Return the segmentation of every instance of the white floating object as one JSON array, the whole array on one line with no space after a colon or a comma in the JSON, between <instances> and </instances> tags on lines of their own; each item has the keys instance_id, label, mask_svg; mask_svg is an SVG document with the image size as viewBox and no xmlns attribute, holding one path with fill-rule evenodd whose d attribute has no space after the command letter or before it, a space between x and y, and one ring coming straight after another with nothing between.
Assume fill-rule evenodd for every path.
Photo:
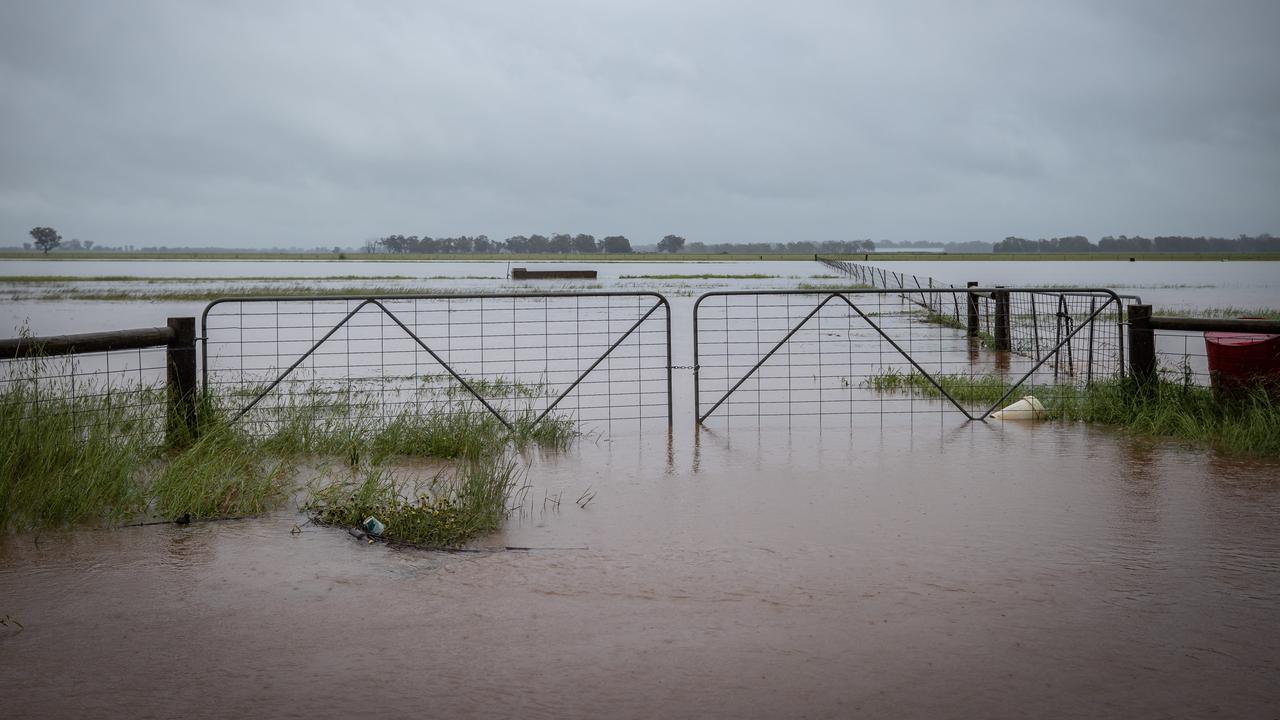
<instances>
[{"instance_id":1,"label":"white floating object","mask_svg":"<svg viewBox=\"0 0 1280 720\"><path fill-rule=\"evenodd\" d=\"M1046 410L1039 400L1033 396L1025 396L1019 400L998 411L991 414L991 418L997 420L1036 420L1043 419L1046 415Z\"/></svg>"}]
</instances>

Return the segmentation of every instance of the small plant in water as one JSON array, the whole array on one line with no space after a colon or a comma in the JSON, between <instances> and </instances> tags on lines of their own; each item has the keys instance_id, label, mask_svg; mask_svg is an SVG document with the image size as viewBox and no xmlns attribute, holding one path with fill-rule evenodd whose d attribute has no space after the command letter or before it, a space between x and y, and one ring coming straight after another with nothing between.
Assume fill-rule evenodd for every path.
<instances>
[{"instance_id":1,"label":"small plant in water","mask_svg":"<svg viewBox=\"0 0 1280 720\"><path fill-rule=\"evenodd\" d=\"M313 492L304 509L319 523L353 527L362 524L365 518L373 516L385 525L382 537L395 542L433 547L457 547L481 534L497 530L507 514L507 500L522 479L523 473L513 457L501 456L467 459L454 467L451 472L438 474L424 486L399 479L388 468L373 466L362 470L363 477L322 487Z\"/></svg>"}]
</instances>

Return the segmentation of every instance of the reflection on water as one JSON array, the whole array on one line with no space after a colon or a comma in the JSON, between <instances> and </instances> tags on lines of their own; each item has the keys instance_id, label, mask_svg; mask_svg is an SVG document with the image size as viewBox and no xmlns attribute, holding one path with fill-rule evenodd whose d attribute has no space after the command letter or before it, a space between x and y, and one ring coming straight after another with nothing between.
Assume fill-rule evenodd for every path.
<instances>
[{"instance_id":1,"label":"reflection on water","mask_svg":"<svg viewBox=\"0 0 1280 720\"><path fill-rule=\"evenodd\" d=\"M365 546L338 530L309 527L293 536L291 512L240 522L13 535L0 544L0 609L27 626L21 634L0 628L0 665L7 717L84 714L145 716L326 715L377 711L385 715L699 716L1129 717L1273 714L1280 629L1279 465L1136 441L1079 426L962 423L936 418L858 417L836 422L695 431L687 422L666 433L583 442L570 452L533 458L530 497L561 496L559 509L534 501L482 545L531 547L529 551L439 554ZM589 489L596 497L583 509L571 502Z\"/></svg>"}]
</instances>

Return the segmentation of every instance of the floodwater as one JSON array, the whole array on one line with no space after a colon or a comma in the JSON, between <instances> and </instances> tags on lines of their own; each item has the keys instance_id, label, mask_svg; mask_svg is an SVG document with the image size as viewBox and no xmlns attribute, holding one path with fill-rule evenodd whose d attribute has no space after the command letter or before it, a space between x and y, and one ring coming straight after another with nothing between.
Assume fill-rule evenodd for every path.
<instances>
[{"instance_id":1,"label":"floodwater","mask_svg":"<svg viewBox=\"0 0 1280 720\"><path fill-rule=\"evenodd\" d=\"M12 536L0 545L0 609L26 628L0 627L0 665L6 717L437 716L608 717L1274 717L1280 710L1280 558L1278 465L1126 440L1084 427L963 425L930 418L915 425L712 431L584 443L563 457L535 460L527 509L483 547L520 546L531 550L441 554L368 545L338 530L308 526L296 536L291 512L245 521Z\"/></svg>"},{"instance_id":2,"label":"floodwater","mask_svg":"<svg viewBox=\"0 0 1280 720\"><path fill-rule=\"evenodd\" d=\"M602 717L1277 717L1280 703L1280 459L1240 459L1081 425L973 423L952 412L824 417L712 418L699 430L692 421L692 376L685 370L675 376L675 424L608 427L565 452L526 457L528 491L504 530L462 553L437 553L366 544L337 529L310 526L292 509L241 521L28 533L0 537L0 712L9 717L441 716ZM24 303L3 312L28 314L39 333L156 325L169 315L198 315L204 303ZM684 281L671 293L676 365L690 362L688 318L698 282ZM756 268L663 264L652 270L619 265L617 274L763 272ZM792 263L770 274L804 277L825 272L817 264ZM438 266L408 272L378 266L378 274L445 275ZM282 274L256 264L227 276ZM458 275L498 274L461 262ZM71 274L68 263L48 263L53 274Z\"/></svg>"},{"instance_id":3,"label":"floodwater","mask_svg":"<svg viewBox=\"0 0 1280 720\"><path fill-rule=\"evenodd\" d=\"M320 291L333 292L350 287L375 285L402 292L448 288L462 292L507 292L582 289L661 292L671 297L693 297L706 291L728 289L784 289L804 284L840 286L831 269L812 261L669 262L631 263L496 262L310 261L279 260L271 261L26 261L0 260L0 281L6 276L119 276L224 280L213 284L233 295L238 287L297 286L298 281L241 279L246 278L297 278ZM982 285L1108 287L1119 293L1139 295L1148 304L1170 309L1229 307L1248 309L1280 307L1280 274L1275 263L1259 261L1229 262L1173 261L1114 262L1110 261L918 261L871 262L872 265L960 286L972 280ZM104 316L151 325L172 314L198 315L205 302L139 301L112 302L44 301L32 299L32 293L51 289L49 282L36 285L7 284L0 296L9 295L0 311L0 326L10 331L26 322L34 334L99 331ZM593 268L600 273L597 281L506 281L509 267L523 266ZM160 283L75 283L81 289L108 287L146 293L170 288L189 289L190 283L178 280ZM749 279L668 279L635 277L673 275L764 275L769 277ZM362 280L315 280L315 278L366 278Z\"/></svg>"},{"instance_id":4,"label":"floodwater","mask_svg":"<svg viewBox=\"0 0 1280 720\"><path fill-rule=\"evenodd\" d=\"M1122 295L1138 295L1147 304L1168 310L1232 307L1243 309L1280 308L1280 268L1272 261L1145 261L1136 255L1138 261L909 261L873 262L869 264L892 271L931 277L948 284L964 286L967 281L976 281L984 286L1031 287L1050 286L1058 284L1109 288Z\"/></svg>"}]
</instances>

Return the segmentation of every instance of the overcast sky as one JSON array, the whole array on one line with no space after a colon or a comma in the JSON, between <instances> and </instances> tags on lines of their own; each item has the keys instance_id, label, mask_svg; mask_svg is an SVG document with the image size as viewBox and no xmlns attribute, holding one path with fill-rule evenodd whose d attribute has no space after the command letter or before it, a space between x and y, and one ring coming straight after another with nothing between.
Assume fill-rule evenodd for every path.
<instances>
[{"instance_id":1,"label":"overcast sky","mask_svg":"<svg viewBox=\"0 0 1280 720\"><path fill-rule=\"evenodd\" d=\"M509 236L537 232L620 233L646 245L671 232L704 242L872 239L961 241L1074 234L1280 234L1280 2L770 2L314 2L188 2L0 0L0 245L20 244L36 224L107 245L347 246L384 234Z\"/></svg>"}]
</instances>

